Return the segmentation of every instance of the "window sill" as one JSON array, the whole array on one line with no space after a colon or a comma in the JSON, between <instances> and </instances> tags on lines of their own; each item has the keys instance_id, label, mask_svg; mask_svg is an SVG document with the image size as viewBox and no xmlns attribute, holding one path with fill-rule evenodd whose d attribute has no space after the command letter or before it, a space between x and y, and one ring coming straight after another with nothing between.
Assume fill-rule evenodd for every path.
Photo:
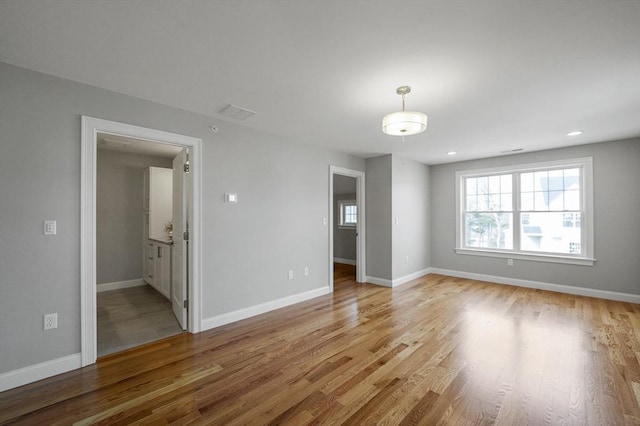
<instances>
[{"instance_id":1,"label":"window sill","mask_svg":"<svg viewBox=\"0 0 640 426\"><path fill-rule=\"evenodd\" d=\"M340 225L339 224L338 229L353 230L355 231L356 229L356 225Z\"/></svg>"},{"instance_id":2,"label":"window sill","mask_svg":"<svg viewBox=\"0 0 640 426\"><path fill-rule=\"evenodd\" d=\"M454 248L457 254L488 257L513 259L522 260L542 262L557 263L588 266L593 266L597 259L590 258L543 254L535 254L485 250L481 250L465 248Z\"/></svg>"}]
</instances>

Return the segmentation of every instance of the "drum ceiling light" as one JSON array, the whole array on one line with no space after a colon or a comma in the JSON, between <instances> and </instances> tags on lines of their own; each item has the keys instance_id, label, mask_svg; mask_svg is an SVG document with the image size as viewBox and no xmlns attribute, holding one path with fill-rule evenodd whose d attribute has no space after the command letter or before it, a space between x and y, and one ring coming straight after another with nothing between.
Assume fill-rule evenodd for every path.
<instances>
[{"instance_id":1,"label":"drum ceiling light","mask_svg":"<svg viewBox=\"0 0 640 426\"><path fill-rule=\"evenodd\" d=\"M407 136L421 133L427 129L427 117L424 113L412 111L405 111L405 95L411 92L411 88L408 86L401 86L397 88L396 93L402 96L402 111L388 114L383 118L382 125L382 129L384 133L395 136Z\"/></svg>"}]
</instances>

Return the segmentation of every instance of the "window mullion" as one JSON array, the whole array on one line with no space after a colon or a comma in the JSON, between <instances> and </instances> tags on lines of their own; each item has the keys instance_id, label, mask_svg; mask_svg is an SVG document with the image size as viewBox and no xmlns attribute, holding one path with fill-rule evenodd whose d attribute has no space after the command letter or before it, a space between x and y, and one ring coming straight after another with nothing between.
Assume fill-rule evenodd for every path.
<instances>
[{"instance_id":1,"label":"window mullion","mask_svg":"<svg viewBox=\"0 0 640 426\"><path fill-rule=\"evenodd\" d=\"M520 197L520 178L519 173L515 172L512 175L512 191L513 195L512 199L513 205L512 204L513 218L513 251L520 251L521 247L520 240L521 242L521 219L520 204L521 206Z\"/></svg>"}]
</instances>

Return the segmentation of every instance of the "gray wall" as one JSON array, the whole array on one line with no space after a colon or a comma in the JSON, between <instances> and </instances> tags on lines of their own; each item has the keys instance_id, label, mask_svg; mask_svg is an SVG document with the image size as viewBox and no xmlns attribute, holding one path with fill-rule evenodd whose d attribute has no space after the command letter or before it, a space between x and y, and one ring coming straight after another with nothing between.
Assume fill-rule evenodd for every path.
<instances>
[{"instance_id":1,"label":"gray wall","mask_svg":"<svg viewBox=\"0 0 640 426\"><path fill-rule=\"evenodd\" d=\"M640 138L593 144L473 161L431 166L431 258L433 267L475 273L514 278L633 294L640 294ZM595 257L597 261L594 266L581 266L516 260L514 266L508 267L505 259L461 255L455 254L455 171L537 162L579 157L593 157L594 179L594 199Z\"/></svg>"},{"instance_id":2,"label":"gray wall","mask_svg":"<svg viewBox=\"0 0 640 426\"><path fill-rule=\"evenodd\" d=\"M99 149L97 157L96 232L97 284L138 279L142 279L143 191L143 176L145 168L152 166L172 168L172 160L166 158L125 153Z\"/></svg>"},{"instance_id":3,"label":"gray wall","mask_svg":"<svg viewBox=\"0 0 640 426\"><path fill-rule=\"evenodd\" d=\"M356 200L356 192L349 194L342 194L334 195L334 216L333 220L334 226L334 258L346 259L349 260L356 261L356 228L340 228L339 225L340 219L339 202L342 200ZM355 178L350 178L354 180L354 187L355 185Z\"/></svg>"},{"instance_id":4,"label":"gray wall","mask_svg":"<svg viewBox=\"0 0 640 426\"><path fill-rule=\"evenodd\" d=\"M392 226L393 280L398 279L417 272L424 270L430 266L430 242L429 167L421 163L392 155ZM394 222L397 217L398 223Z\"/></svg>"},{"instance_id":5,"label":"gray wall","mask_svg":"<svg viewBox=\"0 0 640 426\"><path fill-rule=\"evenodd\" d=\"M328 227L322 225L322 217L329 218L328 181L329 165L364 171L366 161L349 155L305 145L300 141L284 141L273 136L231 123L61 79L0 63L0 342L0 373L80 352L80 115L85 115L203 138L203 183L202 192L203 258L202 273L204 318L210 317L328 285ZM58 329L42 331L42 314L58 312ZM58 236L42 236L44 219L57 219ZM239 204L223 203L223 192L238 192ZM295 269L295 279L287 280L287 269ZM215 135L208 128L212 124L218 125L221 131ZM310 275L304 278L304 266L310 267Z\"/></svg>"},{"instance_id":6,"label":"gray wall","mask_svg":"<svg viewBox=\"0 0 640 426\"><path fill-rule=\"evenodd\" d=\"M392 280L392 224L391 220L392 214L392 155L386 155L366 160L366 224L367 276L389 280Z\"/></svg>"}]
</instances>

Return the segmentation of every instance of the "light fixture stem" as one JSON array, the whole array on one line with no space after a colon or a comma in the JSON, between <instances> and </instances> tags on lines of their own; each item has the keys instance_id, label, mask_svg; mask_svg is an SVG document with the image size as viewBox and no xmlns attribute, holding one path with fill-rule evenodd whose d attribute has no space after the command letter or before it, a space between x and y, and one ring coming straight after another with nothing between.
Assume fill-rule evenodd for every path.
<instances>
[{"instance_id":1,"label":"light fixture stem","mask_svg":"<svg viewBox=\"0 0 640 426\"><path fill-rule=\"evenodd\" d=\"M402 110L404 113L405 109L405 94L402 94Z\"/></svg>"}]
</instances>

